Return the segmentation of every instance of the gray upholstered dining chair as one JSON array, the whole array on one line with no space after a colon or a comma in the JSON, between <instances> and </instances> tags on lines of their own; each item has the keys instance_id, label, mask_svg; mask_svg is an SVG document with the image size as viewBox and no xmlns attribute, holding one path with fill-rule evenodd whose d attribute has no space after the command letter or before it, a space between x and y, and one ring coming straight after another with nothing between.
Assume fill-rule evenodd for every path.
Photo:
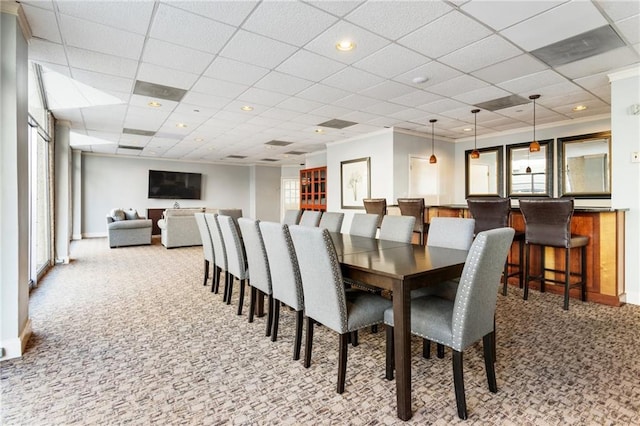
<instances>
[{"instance_id":1,"label":"gray upholstered dining chair","mask_svg":"<svg viewBox=\"0 0 640 426\"><path fill-rule=\"evenodd\" d=\"M249 270L247 266L246 256L236 223L232 217L224 215L217 216L227 255L227 271L225 285L226 303L230 305L232 294L234 278L238 278L240 287L239 294L239 300L237 314L241 316L244 300L245 283L249 278Z\"/></svg>"},{"instance_id":2,"label":"gray upholstered dining chair","mask_svg":"<svg viewBox=\"0 0 640 426\"><path fill-rule=\"evenodd\" d=\"M378 222L378 214L364 214L358 213L353 215L353 217L350 228L349 234L359 236L374 238L376 234L377 230Z\"/></svg>"},{"instance_id":3,"label":"gray upholstered dining chair","mask_svg":"<svg viewBox=\"0 0 640 426\"><path fill-rule=\"evenodd\" d=\"M314 324L318 322L340 334L337 392L344 393L348 343L351 332L383 322L384 311L392 305L390 300L368 292L356 292L347 299L339 261L330 234L326 229L293 226L289 228L300 270L305 303L305 315L307 319L304 367L309 368L311 360Z\"/></svg>"},{"instance_id":4,"label":"gray upholstered dining chair","mask_svg":"<svg viewBox=\"0 0 640 426\"><path fill-rule=\"evenodd\" d=\"M227 261L226 250L219 224L217 217L218 213L203 213L208 226L212 243L215 261L213 269L213 283L211 291L217 293L219 292L220 275L223 270L225 273L225 278L226 280L227 268Z\"/></svg>"},{"instance_id":5,"label":"gray upholstered dining chair","mask_svg":"<svg viewBox=\"0 0 640 426\"><path fill-rule=\"evenodd\" d=\"M215 265L215 261L213 249L213 245L209 228L203 213L195 213L195 219L198 227L202 242L204 261L204 276L203 285L207 285L209 274L210 266Z\"/></svg>"},{"instance_id":6,"label":"gray upholstered dining chair","mask_svg":"<svg viewBox=\"0 0 640 426\"><path fill-rule=\"evenodd\" d=\"M302 226L314 227L318 227L320 221L321 219L322 213L321 211L303 210L300 220L298 224Z\"/></svg>"},{"instance_id":7,"label":"gray upholstered dining chair","mask_svg":"<svg viewBox=\"0 0 640 426\"><path fill-rule=\"evenodd\" d=\"M302 285L298 263L288 229L288 225L264 221L259 224L263 237L271 274L273 294L273 307L269 309L273 310L273 322L271 336L271 341L277 341L280 311L280 304L282 303L292 308L296 313L296 327L293 354L293 359L298 360L300 355L302 336L304 301Z\"/></svg>"},{"instance_id":8,"label":"gray upholstered dining chair","mask_svg":"<svg viewBox=\"0 0 640 426\"><path fill-rule=\"evenodd\" d=\"M406 216L412 216L415 218L415 222L413 232L419 234L419 244L424 245L425 223L425 203L424 198L398 198L397 201L401 215Z\"/></svg>"},{"instance_id":9,"label":"gray upholstered dining chair","mask_svg":"<svg viewBox=\"0 0 640 426\"><path fill-rule=\"evenodd\" d=\"M301 210L287 209L285 213L282 223L284 224L291 225L296 225L299 223L302 212Z\"/></svg>"},{"instance_id":10,"label":"gray upholstered dining chair","mask_svg":"<svg viewBox=\"0 0 640 426\"><path fill-rule=\"evenodd\" d=\"M258 294L258 290L268 296L268 311L266 329L266 336L270 336L271 332L273 315L272 303L273 299L271 277L269 265L262 235L259 225L260 221L247 218L239 218L238 222L241 232L246 254L247 264L251 273L249 282L251 291L250 297L249 322L253 322L255 308L259 297L263 297Z\"/></svg>"},{"instance_id":11,"label":"gray upholstered dining chair","mask_svg":"<svg viewBox=\"0 0 640 426\"><path fill-rule=\"evenodd\" d=\"M337 232L337 233L341 232L342 225L344 217L344 213L338 212L323 212L322 216L319 223L318 227L326 229L330 232Z\"/></svg>"},{"instance_id":12,"label":"gray upholstered dining chair","mask_svg":"<svg viewBox=\"0 0 640 426\"><path fill-rule=\"evenodd\" d=\"M378 239L402 242L411 243L412 237L414 231L415 217L411 216L399 216L385 215L382 221L378 237Z\"/></svg>"},{"instance_id":13,"label":"gray upholstered dining chair","mask_svg":"<svg viewBox=\"0 0 640 426\"><path fill-rule=\"evenodd\" d=\"M495 349L493 342L495 312L498 289L504 264L515 233L512 228L500 228L481 232L477 235L469 251L459 284L459 288L454 300L433 296L426 296L411 300L411 333L447 346L453 349L453 375L458 415L462 420L467 418L466 400L464 388L463 369L463 351L478 340L483 339L484 357L488 386L492 393L497 393L497 386L494 367ZM394 318L392 309L387 309L384 316L387 340L386 351L386 379L393 379L394 360L393 355L394 338L393 333Z\"/></svg>"}]
</instances>

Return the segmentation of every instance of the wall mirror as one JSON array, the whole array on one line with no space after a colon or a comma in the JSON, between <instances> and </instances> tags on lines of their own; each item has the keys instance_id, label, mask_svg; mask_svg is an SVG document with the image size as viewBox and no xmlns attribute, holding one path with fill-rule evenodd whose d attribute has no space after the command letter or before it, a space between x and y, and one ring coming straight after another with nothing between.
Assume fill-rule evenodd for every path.
<instances>
[{"instance_id":1,"label":"wall mirror","mask_svg":"<svg viewBox=\"0 0 640 426\"><path fill-rule=\"evenodd\" d=\"M479 149L480 157L475 159L471 158L471 154L472 150L465 151L465 166L466 182L465 189L466 197L475 196L503 196L503 146L492 147Z\"/></svg>"},{"instance_id":2,"label":"wall mirror","mask_svg":"<svg viewBox=\"0 0 640 426\"><path fill-rule=\"evenodd\" d=\"M529 142L507 145L507 193L509 197L523 197L540 196L551 197L553 194L553 139L539 141L541 147L539 152L529 152Z\"/></svg>"},{"instance_id":3,"label":"wall mirror","mask_svg":"<svg viewBox=\"0 0 640 426\"><path fill-rule=\"evenodd\" d=\"M610 132L595 133L558 139L558 152L559 196L569 196L579 198L611 198L611 171L610 164L611 136Z\"/></svg>"}]
</instances>

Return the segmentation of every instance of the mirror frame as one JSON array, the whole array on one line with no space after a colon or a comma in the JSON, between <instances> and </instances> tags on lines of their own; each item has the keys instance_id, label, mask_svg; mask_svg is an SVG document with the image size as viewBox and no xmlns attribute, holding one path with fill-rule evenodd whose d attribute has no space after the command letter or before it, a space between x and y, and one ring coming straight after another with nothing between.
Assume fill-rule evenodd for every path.
<instances>
[{"instance_id":1,"label":"mirror frame","mask_svg":"<svg viewBox=\"0 0 640 426\"><path fill-rule=\"evenodd\" d=\"M502 145L498 146L477 149L479 150L481 158L483 153L496 152L496 184L497 192L493 193L470 193L470 172L471 160L470 155L472 151L471 149L465 151L465 198L472 197L495 197L497 196L502 197L504 193L504 172L503 155L504 147Z\"/></svg>"},{"instance_id":2,"label":"mirror frame","mask_svg":"<svg viewBox=\"0 0 640 426\"><path fill-rule=\"evenodd\" d=\"M519 143L508 145L506 146L507 152L507 169L506 173L507 177L507 193L510 198L533 197L553 197L553 184L554 176L553 153L553 139L548 139L546 140L540 140L539 143L541 147L546 147L545 159L546 161L546 178L545 192L541 193L516 193L512 192L512 171L513 151L516 149L528 148L530 142Z\"/></svg>"},{"instance_id":3,"label":"mirror frame","mask_svg":"<svg viewBox=\"0 0 640 426\"><path fill-rule=\"evenodd\" d=\"M563 197L601 199L611 199L611 131L600 132L568 137L558 138L557 162L558 172L558 196ZM608 143L607 169L608 188L610 189L606 192L565 192L565 171L566 170L565 147L567 144L591 141L598 139L607 139Z\"/></svg>"}]
</instances>

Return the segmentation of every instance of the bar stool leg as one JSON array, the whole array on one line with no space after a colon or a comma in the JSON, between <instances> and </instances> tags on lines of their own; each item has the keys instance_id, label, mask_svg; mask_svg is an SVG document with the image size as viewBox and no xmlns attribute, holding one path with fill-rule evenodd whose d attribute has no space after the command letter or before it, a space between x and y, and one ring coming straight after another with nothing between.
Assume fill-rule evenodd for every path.
<instances>
[{"instance_id":1,"label":"bar stool leg","mask_svg":"<svg viewBox=\"0 0 640 426\"><path fill-rule=\"evenodd\" d=\"M545 269L546 262L545 259L545 249L546 247L541 245L540 248L541 253L540 254L540 270L541 274L540 283L540 292L543 293L545 292L545 274L546 276Z\"/></svg>"},{"instance_id":2,"label":"bar stool leg","mask_svg":"<svg viewBox=\"0 0 640 426\"><path fill-rule=\"evenodd\" d=\"M570 261L570 248L565 248L565 277L564 300L563 309L568 311L569 307L569 301L570 279L571 274Z\"/></svg>"},{"instance_id":3,"label":"bar stool leg","mask_svg":"<svg viewBox=\"0 0 640 426\"><path fill-rule=\"evenodd\" d=\"M529 287L529 282L530 278L529 271L530 249L530 245L526 243L525 247L524 270L525 277L524 286L524 292L523 299L526 300L528 299Z\"/></svg>"},{"instance_id":4,"label":"bar stool leg","mask_svg":"<svg viewBox=\"0 0 640 426\"><path fill-rule=\"evenodd\" d=\"M586 278L587 274L586 261L586 246L581 247L581 299L583 302L586 301Z\"/></svg>"},{"instance_id":5,"label":"bar stool leg","mask_svg":"<svg viewBox=\"0 0 640 426\"><path fill-rule=\"evenodd\" d=\"M520 240L519 243L519 266L518 264L519 270L519 288L523 289L524 283L524 277L525 279L523 267L524 263L524 247L525 243L524 240Z\"/></svg>"}]
</instances>

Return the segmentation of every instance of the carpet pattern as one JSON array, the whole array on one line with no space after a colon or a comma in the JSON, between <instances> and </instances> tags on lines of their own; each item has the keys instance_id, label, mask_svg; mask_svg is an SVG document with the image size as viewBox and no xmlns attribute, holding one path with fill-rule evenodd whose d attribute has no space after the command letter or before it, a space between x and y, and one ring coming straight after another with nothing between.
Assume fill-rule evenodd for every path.
<instances>
[{"instance_id":1,"label":"carpet pattern","mask_svg":"<svg viewBox=\"0 0 640 426\"><path fill-rule=\"evenodd\" d=\"M266 316L247 323L248 307L237 317L237 281L232 305L222 304L221 297L202 285L202 247L166 249L156 240L149 246L109 249L106 239L89 239L72 243L72 263L53 268L31 294L30 311L34 331L23 358L0 363L1 425L108 425L112 424L259 425L343 424L360 425L424 424L577 425L640 425L640 306L610 307L572 300L569 312L563 312L561 296L533 292L525 303L521 290L510 288L508 297L499 296L497 311L497 395L488 392L480 343L465 351L465 382L469 420L462 422L457 417L449 350L444 359L422 359L420 340L414 339L412 364L414 417L406 423L396 418L395 383L384 379L384 330L374 334L367 330L360 332L360 346L349 348L345 394L336 394L338 335L320 326L314 334L314 352L310 369L292 359L294 314L283 308L278 342L272 342L264 334Z\"/></svg>"}]
</instances>

